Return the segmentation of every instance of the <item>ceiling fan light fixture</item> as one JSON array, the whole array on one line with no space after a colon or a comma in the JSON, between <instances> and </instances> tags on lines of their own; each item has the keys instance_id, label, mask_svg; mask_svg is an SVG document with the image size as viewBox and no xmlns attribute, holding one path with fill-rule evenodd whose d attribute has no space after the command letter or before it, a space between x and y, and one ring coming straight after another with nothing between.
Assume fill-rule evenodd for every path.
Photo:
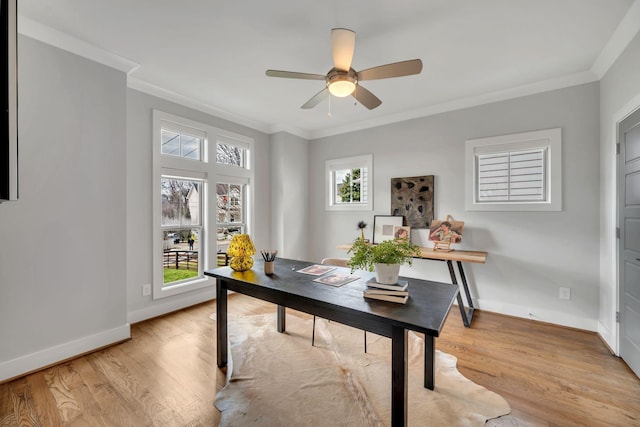
<instances>
[{"instance_id":1,"label":"ceiling fan light fixture","mask_svg":"<svg viewBox=\"0 0 640 427\"><path fill-rule=\"evenodd\" d=\"M357 78L356 72L352 69L346 71L338 70L334 68L327 74L327 88L331 94L337 97L346 97L352 94L356 88Z\"/></svg>"},{"instance_id":2,"label":"ceiling fan light fixture","mask_svg":"<svg viewBox=\"0 0 640 427\"><path fill-rule=\"evenodd\" d=\"M356 85L353 81L345 80L338 80L340 81L331 82L328 87L331 94L337 97L346 97L352 94L355 89Z\"/></svg>"}]
</instances>

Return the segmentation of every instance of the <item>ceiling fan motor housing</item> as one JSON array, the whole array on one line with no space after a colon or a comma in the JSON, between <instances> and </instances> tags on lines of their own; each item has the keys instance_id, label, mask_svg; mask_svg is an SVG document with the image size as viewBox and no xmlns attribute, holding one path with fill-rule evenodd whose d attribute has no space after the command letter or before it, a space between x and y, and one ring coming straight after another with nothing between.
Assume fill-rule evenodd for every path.
<instances>
[{"instance_id":1,"label":"ceiling fan motor housing","mask_svg":"<svg viewBox=\"0 0 640 427\"><path fill-rule=\"evenodd\" d=\"M357 84L358 78L357 72L352 68L347 71L333 68L327 73L326 82L326 86L333 95L340 97L345 97L349 95L354 91Z\"/></svg>"}]
</instances>

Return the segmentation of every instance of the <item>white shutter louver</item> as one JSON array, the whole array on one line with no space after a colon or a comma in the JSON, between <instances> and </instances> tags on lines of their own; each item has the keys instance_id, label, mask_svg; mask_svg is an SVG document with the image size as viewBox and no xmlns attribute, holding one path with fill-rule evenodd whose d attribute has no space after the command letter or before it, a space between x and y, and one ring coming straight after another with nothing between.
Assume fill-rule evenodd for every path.
<instances>
[{"instance_id":1,"label":"white shutter louver","mask_svg":"<svg viewBox=\"0 0 640 427\"><path fill-rule=\"evenodd\" d=\"M477 202L503 202L507 201L532 202L545 201L547 193L546 189L545 168L546 163L545 159L547 148L540 149L483 154L476 155L478 176L477 187Z\"/></svg>"}]
</instances>

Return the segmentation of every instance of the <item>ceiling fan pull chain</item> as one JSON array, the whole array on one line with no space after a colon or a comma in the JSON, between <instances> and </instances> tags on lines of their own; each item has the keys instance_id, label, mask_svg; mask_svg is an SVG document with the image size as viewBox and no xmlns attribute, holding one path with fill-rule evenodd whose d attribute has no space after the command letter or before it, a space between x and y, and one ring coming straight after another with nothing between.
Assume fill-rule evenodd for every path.
<instances>
[{"instance_id":1,"label":"ceiling fan pull chain","mask_svg":"<svg viewBox=\"0 0 640 427\"><path fill-rule=\"evenodd\" d=\"M332 100L331 102L331 98L333 97L329 96L329 106L328 117L332 117L331 110Z\"/></svg>"}]
</instances>

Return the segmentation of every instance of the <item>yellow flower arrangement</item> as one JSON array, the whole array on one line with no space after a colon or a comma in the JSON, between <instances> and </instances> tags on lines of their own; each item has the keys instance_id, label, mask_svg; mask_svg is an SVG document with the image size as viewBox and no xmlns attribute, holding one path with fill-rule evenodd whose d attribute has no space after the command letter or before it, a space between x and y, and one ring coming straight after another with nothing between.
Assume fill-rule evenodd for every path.
<instances>
[{"instance_id":1,"label":"yellow flower arrangement","mask_svg":"<svg viewBox=\"0 0 640 427\"><path fill-rule=\"evenodd\" d=\"M256 252L256 250L248 234L237 234L234 235L227 251L227 253L231 258L230 267L236 271L245 271L251 269L254 261L252 257Z\"/></svg>"}]
</instances>

